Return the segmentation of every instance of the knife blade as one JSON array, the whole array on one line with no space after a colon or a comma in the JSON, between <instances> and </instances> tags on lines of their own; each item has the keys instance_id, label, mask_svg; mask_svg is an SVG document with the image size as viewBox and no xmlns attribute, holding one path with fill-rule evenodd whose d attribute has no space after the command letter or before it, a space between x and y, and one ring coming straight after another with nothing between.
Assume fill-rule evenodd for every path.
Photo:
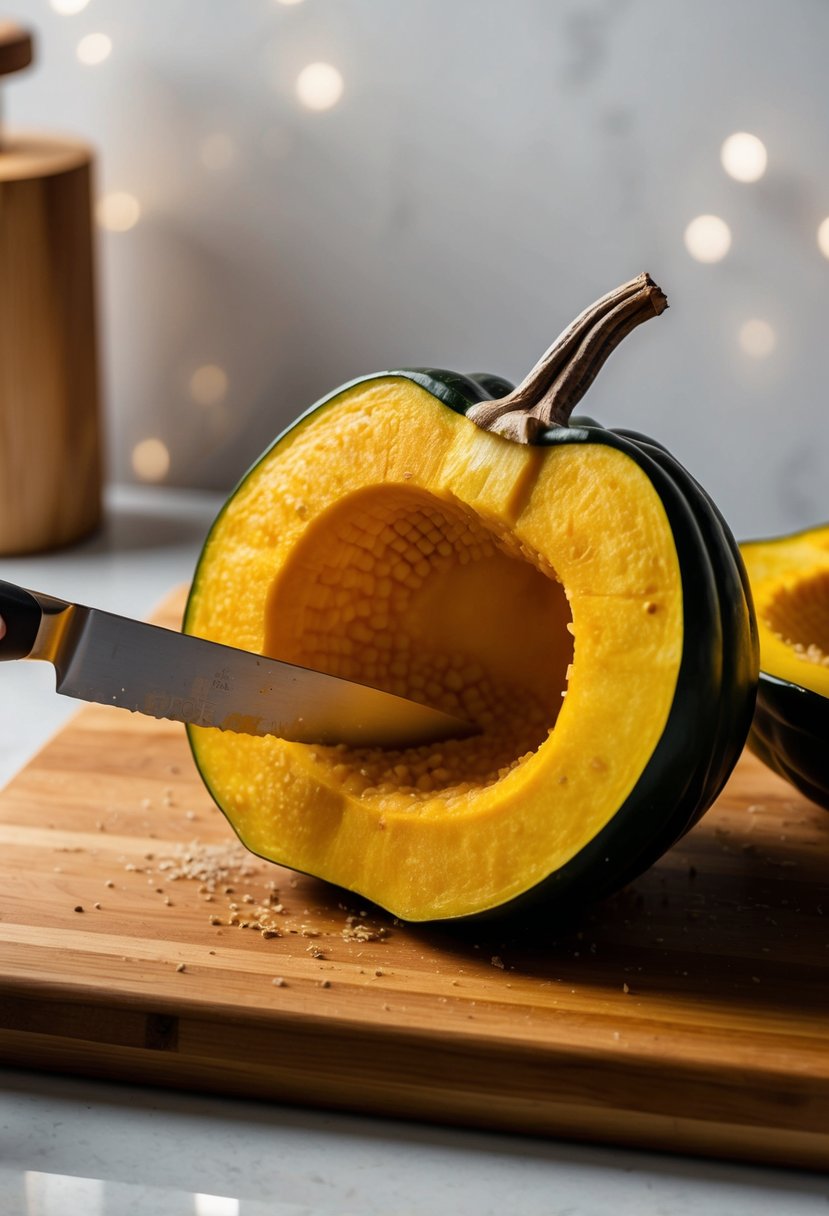
<instances>
[{"instance_id":1,"label":"knife blade","mask_svg":"<svg viewBox=\"0 0 829 1216\"><path fill-rule=\"evenodd\" d=\"M258 736L273 735L295 742L403 748L476 734L476 728L461 719L371 686L35 592L0 580L0 614L6 625L5 636L0 637L0 659L39 659L55 666L57 693L82 700L121 707L155 717Z\"/></svg>"}]
</instances>

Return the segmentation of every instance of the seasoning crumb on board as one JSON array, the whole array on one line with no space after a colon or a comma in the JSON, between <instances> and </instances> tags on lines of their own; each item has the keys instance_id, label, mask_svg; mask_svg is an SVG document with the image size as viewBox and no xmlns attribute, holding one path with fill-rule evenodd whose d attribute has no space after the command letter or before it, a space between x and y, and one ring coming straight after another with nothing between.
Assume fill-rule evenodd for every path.
<instances>
[{"instance_id":1,"label":"seasoning crumb on board","mask_svg":"<svg viewBox=\"0 0 829 1216\"><path fill-rule=\"evenodd\" d=\"M272 980L272 985L279 987L286 987L287 985L286 980L282 976L276 977Z\"/></svg>"},{"instance_id":2,"label":"seasoning crumb on board","mask_svg":"<svg viewBox=\"0 0 829 1216\"><path fill-rule=\"evenodd\" d=\"M179 974L186 971L186 967L185 963L181 962L176 966L176 970Z\"/></svg>"},{"instance_id":3,"label":"seasoning crumb on board","mask_svg":"<svg viewBox=\"0 0 829 1216\"><path fill-rule=\"evenodd\" d=\"M74 912L79 913L83 913L85 908L81 905L76 905L74 908Z\"/></svg>"},{"instance_id":4,"label":"seasoning crumb on board","mask_svg":"<svg viewBox=\"0 0 829 1216\"><path fill-rule=\"evenodd\" d=\"M340 933L343 940L364 943L387 940L390 932L384 927L373 927L358 919L354 914L347 915L345 926Z\"/></svg>"},{"instance_id":5,"label":"seasoning crumb on board","mask_svg":"<svg viewBox=\"0 0 829 1216\"><path fill-rule=\"evenodd\" d=\"M164 897L165 906L174 907L173 901L159 882L198 881L198 893L205 903L217 903L223 896L231 897L250 880L262 880L263 874L260 866L243 845L206 845L196 840L178 847L173 855L159 858L152 854L145 854L144 860L153 863L144 868L129 864L124 868L149 874L148 885L155 885L155 890ZM242 890L233 901L227 900L227 920L217 915L209 923L259 931L265 939L273 939L283 935L274 917L285 912L274 881L265 884L269 888L265 894ZM250 908L250 919L244 919L240 903ZM306 936L317 936L319 932L305 925Z\"/></svg>"}]
</instances>

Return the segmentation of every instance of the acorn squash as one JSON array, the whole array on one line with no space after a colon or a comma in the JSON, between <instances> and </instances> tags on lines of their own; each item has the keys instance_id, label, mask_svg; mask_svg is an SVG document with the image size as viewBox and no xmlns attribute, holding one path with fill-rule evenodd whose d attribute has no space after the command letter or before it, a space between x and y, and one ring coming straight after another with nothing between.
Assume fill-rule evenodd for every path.
<instances>
[{"instance_id":1,"label":"acorn squash","mask_svg":"<svg viewBox=\"0 0 829 1216\"><path fill-rule=\"evenodd\" d=\"M748 542L741 546L754 593L760 641L761 668L756 709L748 746L770 767L782 775L811 800L829 809L829 525L824 525L774 539Z\"/></svg>"},{"instance_id":2,"label":"acorn squash","mask_svg":"<svg viewBox=\"0 0 829 1216\"><path fill-rule=\"evenodd\" d=\"M609 430L569 414L615 344L636 325L667 307L664 295L645 274L604 297L567 328L517 390L497 376L407 369L361 377L325 397L276 440L235 489L205 540L186 613L186 631L384 688L466 716L481 727L477 737L400 751L307 745L190 727L191 750L207 786L246 846L259 855L355 891L409 921L463 918L543 900L561 908L599 898L641 872L692 825L718 794L746 740L756 687L757 651L749 594L736 544L704 492L664 449L641 436Z\"/></svg>"}]
</instances>

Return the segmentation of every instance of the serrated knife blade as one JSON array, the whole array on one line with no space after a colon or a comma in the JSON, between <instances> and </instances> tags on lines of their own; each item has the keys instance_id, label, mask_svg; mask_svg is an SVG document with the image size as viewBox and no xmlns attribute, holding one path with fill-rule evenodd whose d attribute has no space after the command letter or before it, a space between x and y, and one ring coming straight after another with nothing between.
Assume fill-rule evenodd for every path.
<instances>
[{"instance_id":1,"label":"serrated knife blade","mask_svg":"<svg viewBox=\"0 0 829 1216\"><path fill-rule=\"evenodd\" d=\"M0 614L7 630L0 640L0 659L26 658L51 662L56 670L56 691L65 696L118 707L160 718L258 736L273 735L294 742L404 748L477 733L469 723L442 712L376 688L317 671L0 582Z\"/></svg>"}]
</instances>

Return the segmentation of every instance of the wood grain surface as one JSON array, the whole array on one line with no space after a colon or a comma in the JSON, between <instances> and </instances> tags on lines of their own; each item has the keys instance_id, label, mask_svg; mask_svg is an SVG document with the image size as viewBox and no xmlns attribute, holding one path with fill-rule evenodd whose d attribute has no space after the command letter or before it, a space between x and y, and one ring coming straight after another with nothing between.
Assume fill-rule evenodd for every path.
<instances>
[{"instance_id":1,"label":"wood grain surface","mask_svg":"<svg viewBox=\"0 0 829 1216\"><path fill-rule=\"evenodd\" d=\"M92 152L78 141L18 134L6 134L0 147L0 462L0 554L29 553L61 546L85 535L99 523L101 506L101 451L92 228Z\"/></svg>"},{"instance_id":2,"label":"wood grain surface","mask_svg":"<svg viewBox=\"0 0 829 1216\"><path fill-rule=\"evenodd\" d=\"M829 817L746 755L717 805L694 831L633 887L569 924L537 922L520 927L433 928L404 925L353 896L246 855L198 781L181 727L104 708L84 708L0 794L0 1059L14 1065L451 1123L818 1168L829 1165L828 901ZM275 937L242 926L266 902ZM218 882L178 876L187 855L190 870L226 868ZM183 600L170 601L163 623L176 623Z\"/></svg>"}]
</instances>

